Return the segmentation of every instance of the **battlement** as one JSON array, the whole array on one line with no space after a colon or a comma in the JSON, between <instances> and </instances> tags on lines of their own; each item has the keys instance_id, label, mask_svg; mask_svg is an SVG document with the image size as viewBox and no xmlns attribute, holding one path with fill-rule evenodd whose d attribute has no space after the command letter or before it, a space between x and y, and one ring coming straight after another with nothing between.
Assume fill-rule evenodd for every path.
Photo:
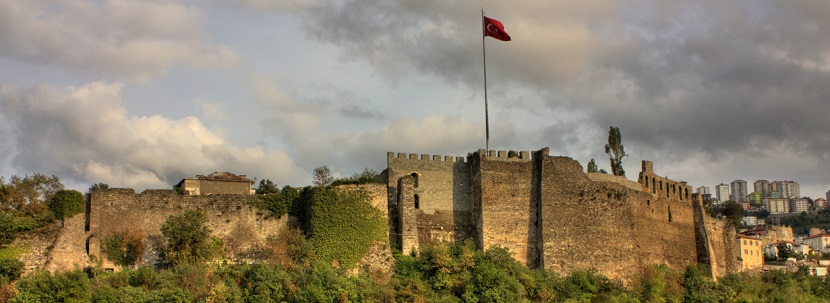
<instances>
[{"instance_id":1,"label":"battlement","mask_svg":"<svg viewBox=\"0 0 830 303\"><path fill-rule=\"evenodd\" d=\"M447 162L466 163L466 158L461 156L439 155L420 154L410 153L412 154L401 153L387 152L387 160L396 160L394 159L403 160L419 161L430 162Z\"/></svg>"},{"instance_id":2,"label":"battlement","mask_svg":"<svg viewBox=\"0 0 830 303\"><path fill-rule=\"evenodd\" d=\"M486 151L483 149L479 149L477 152L480 159L485 159L489 161L516 161L527 162L532 160L531 152L527 151L513 151L517 154L510 158L510 152L503 150L492 150Z\"/></svg>"}]
</instances>

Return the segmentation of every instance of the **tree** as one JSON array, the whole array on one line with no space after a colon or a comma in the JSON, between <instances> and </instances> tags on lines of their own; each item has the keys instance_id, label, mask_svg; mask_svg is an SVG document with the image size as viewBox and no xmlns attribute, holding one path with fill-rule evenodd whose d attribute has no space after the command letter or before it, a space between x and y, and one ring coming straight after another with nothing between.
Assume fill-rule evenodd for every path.
<instances>
[{"instance_id":1,"label":"tree","mask_svg":"<svg viewBox=\"0 0 830 303\"><path fill-rule=\"evenodd\" d=\"M798 254L796 253L794 249L785 243L779 243L777 246L778 253L778 257L784 260L788 259L789 258L798 258Z\"/></svg>"},{"instance_id":2,"label":"tree","mask_svg":"<svg viewBox=\"0 0 830 303\"><path fill-rule=\"evenodd\" d=\"M594 159L593 158L588 162L587 167L587 172L592 173L596 173L598 172L598 168L596 164Z\"/></svg>"},{"instance_id":3,"label":"tree","mask_svg":"<svg viewBox=\"0 0 830 303\"><path fill-rule=\"evenodd\" d=\"M259 195L268 194L274 194L279 193L279 189L275 183L268 179L265 179L261 180L256 190L255 189L255 193Z\"/></svg>"},{"instance_id":4,"label":"tree","mask_svg":"<svg viewBox=\"0 0 830 303\"><path fill-rule=\"evenodd\" d=\"M742 214L743 210L742 206L738 203L733 201L727 201L724 205L724 207L722 211L722 215L728 219L736 228L742 225Z\"/></svg>"},{"instance_id":5,"label":"tree","mask_svg":"<svg viewBox=\"0 0 830 303\"><path fill-rule=\"evenodd\" d=\"M144 247L143 240L139 231L132 231L132 232L124 230L124 231L115 232L104 239L103 248L103 252L107 257L111 261L117 265L122 266L133 266L140 262L144 253Z\"/></svg>"},{"instance_id":6,"label":"tree","mask_svg":"<svg viewBox=\"0 0 830 303\"><path fill-rule=\"evenodd\" d=\"M74 215L85 212L85 202L84 195L75 190L61 190L53 195L50 200L48 206L49 210L53 213L56 219L62 220L65 218L70 218Z\"/></svg>"},{"instance_id":7,"label":"tree","mask_svg":"<svg viewBox=\"0 0 830 303\"><path fill-rule=\"evenodd\" d=\"M40 215L46 213L46 204L56 192L64 189L64 185L59 181L58 177L54 175L50 177L39 173L32 174L34 175L21 177L15 175L11 176L8 183L5 182L4 178L0 177L0 211L11 214L20 215Z\"/></svg>"},{"instance_id":8,"label":"tree","mask_svg":"<svg viewBox=\"0 0 830 303\"><path fill-rule=\"evenodd\" d=\"M211 231L206 225L206 219L204 213L198 210L189 210L181 215L169 215L161 227L161 232L166 244L162 251L163 262L172 265L189 262L200 262L212 258L221 247L221 240L210 237Z\"/></svg>"},{"instance_id":9,"label":"tree","mask_svg":"<svg viewBox=\"0 0 830 303\"><path fill-rule=\"evenodd\" d=\"M612 173L617 176L625 176L625 172L622 166L622 158L628 155L624 151L624 147L621 141L621 134L618 127L611 126L609 131L608 142L605 147L606 154L608 154Z\"/></svg>"},{"instance_id":10,"label":"tree","mask_svg":"<svg viewBox=\"0 0 830 303\"><path fill-rule=\"evenodd\" d=\"M95 190L97 189L106 190L104 189L109 189L109 185L108 184L99 182L90 186L87 193L90 194Z\"/></svg>"},{"instance_id":11,"label":"tree","mask_svg":"<svg viewBox=\"0 0 830 303\"><path fill-rule=\"evenodd\" d=\"M313 184L316 186L323 187L327 186L331 184L333 180L330 169L326 166L320 166L322 167L315 168L313 172Z\"/></svg>"}]
</instances>

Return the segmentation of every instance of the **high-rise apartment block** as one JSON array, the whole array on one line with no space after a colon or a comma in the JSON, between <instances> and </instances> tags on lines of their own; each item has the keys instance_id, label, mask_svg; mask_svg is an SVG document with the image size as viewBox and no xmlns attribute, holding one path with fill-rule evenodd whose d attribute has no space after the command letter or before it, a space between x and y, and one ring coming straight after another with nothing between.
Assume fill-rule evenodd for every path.
<instances>
[{"instance_id":1,"label":"high-rise apartment block","mask_svg":"<svg viewBox=\"0 0 830 303\"><path fill-rule=\"evenodd\" d=\"M730 200L737 202L745 202L747 194L747 182L743 180L734 180L731 184L731 193Z\"/></svg>"},{"instance_id":2,"label":"high-rise apartment block","mask_svg":"<svg viewBox=\"0 0 830 303\"><path fill-rule=\"evenodd\" d=\"M697 188L697 193L701 195L705 195L710 194L710 188L706 186L701 186Z\"/></svg>"},{"instance_id":3,"label":"high-rise apartment block","mask_svg":"<svg viewBox=\"0 0 830 303\"><path fill-rule=\"evenodd\" d=\"M715 186L716 197L719 202L719 203L723 203L729 199L730 191L730 186L726 184L722 183L720 184ZM828 195L830 195L830 191L828 191Z\"/></svg>"},{"instance_id":4,"label":"high-rise apartment block","mask_svg":"<svg viewBox=\"0 0 830 303\"><path fill-rule=\"evenodd\" d=\"M769 191L769 188L770 182L766 180L758 180L754 182L754 192L762 193L761 194L762 196L766 196Z\"/></svg>"},{"instance_id":5,"label":"high-rise apartment block","mask_svg":"<svg viewBox=\"0 0 830 303\"><path fill-rule=\"evenodd\" d=\"M770 183L770 187L771 191L780 193L782 197L787 198L800 198L800 192L799 183L792 181L775 181Z\"/></svg>"}]
</instances>

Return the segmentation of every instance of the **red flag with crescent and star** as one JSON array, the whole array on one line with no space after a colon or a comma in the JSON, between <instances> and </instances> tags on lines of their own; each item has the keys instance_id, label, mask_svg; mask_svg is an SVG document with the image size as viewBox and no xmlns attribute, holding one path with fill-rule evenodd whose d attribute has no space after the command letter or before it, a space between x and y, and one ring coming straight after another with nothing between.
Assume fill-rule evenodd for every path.
<instances>
[{"instance_id":1,"label":"red flag with crescent and star","mask_svg":"<svg viewBox=\"0 0 830 303\"><path fill-rule=\"evenodd\" d=\"M511 41L511 37L505 32L503 24L500 21L486 17L483 17L483 26L484 36L489 36L502 41Z\"/></svg>"}]
</instances>

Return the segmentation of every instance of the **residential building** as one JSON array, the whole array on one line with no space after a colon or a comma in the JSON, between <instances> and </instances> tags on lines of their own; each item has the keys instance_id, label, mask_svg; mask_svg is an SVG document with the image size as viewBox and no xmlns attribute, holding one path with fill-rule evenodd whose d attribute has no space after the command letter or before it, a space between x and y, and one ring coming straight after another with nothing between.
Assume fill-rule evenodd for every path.
<instances>
[{"instance_id":1,"label":"residential building","mask_svg":"<svg viewBox=\"0 0 830 303\"><path fill-rule=\"evenodd\" d=\"M193 196L198 195L229 194L238 194L247 195L252 194L251 186L255 182L242 175L237 175L227 172L215 172L208 175L197 175L194 177L183 179L175 186L182 189L183 193Z\"/></svg>"},{"instance_id":2,"label":"residential building","mask_svg":"<svg viewBox=\"0 0 830 303\"><path fill-rule=\"evenodd\" d=\"M829 189L826 193L826 195L825 199L828 201L830 201L830 191Z\"/></svg>"},{"instance_id":3,"label":"residential building","mask_svg":"<svg viewBox=\"0 0 830 303\"><path fill-rule=\"evenodd\" d=\"M758 221L757 217L755 216L743 216L742 219L743 224L747 226L756 226Z\"/></svg>"},{"instance_id":4,"label":"residential building","mask_svg":"<svg viewBox=\"0 0 830 303\"><path fill-rule=\"evenodd\" d=\"M804 238L803 243L809 245L811 249L820 253L826 253L830 252L830 234L824 233L814 235Z\"/></svg>"},{"instance_id":5,"label":"residential building","mask_svg":"<svg viewBox=\"0 0 830 303\"><path fill-rule=\"evenodd\" d=\"M809 199L805 198L793 198L795 199L790 199L790 212L793 213L798 214L804 212L810 212L810 203Z\"/></svg>"},{"instance_id":6,"label":"residential building","mask_svg":"<svg viewBox=\"0 0 830 303\"><path fill-rule=\"evenodd\" d=\"M762 197L766 195L769 191L769 186L770 182L766 180L758 180L754 182L754 192L756 192L761 193Z\"/></svg>"},{"instance_id":7,"label":"residential building","mask_svg":"<svg viewBox=\"0 0 830 303\"><path fill-rule=\"evenodd\" d=\"M764 264L764 255L762 249L762 242L760 238L749 236L743 234L739 234L735 237L738 241L738 253L741 264L741 270L750 270L762 268Z\"/></svg>"},{"instance_id":8,"label":"residential building","mask_svg":"<svg viewBox=\"0 0 830 303\"><path fill-rule=\"evenodd\" d=\"M730 186L726 184L722 183L720 184L715 186L716 197L719 203L721 204L728 200L729 200L730 192ZM830 195L830 191L828 191L829 196Z\"/></svg>"},{"instance_id":9,"label":"residential building","mask_svg":"<svg viewBox=\"0 0 830 303\"><path fill-rule=\"evenodd\" d=\"M701 186L697 188L697 193L701 195L704 195L711 194L710 192L710 188L706 186Z\"/></svg>"},{"instance_id":10,"label":"residential building","mask_svg":"<svg viewBox=\"0 0 830 303\"><path fill-rule=\"evenodd\" d=\"M764 245L764 254L767 256L778 258L778 245L781 244L787 245L786 246L791 249L794 249L795 243L792 241L782 240L778 240L780 241L775 241L768 244Z\"/></svg>"},{"instance_id":11,"label":"residential building","mask_svg":"<svg viewBox=\"0 0 830 303\"><path fill-rule=\"evenodd\" d=\"M764 198L764 208L772 214L784 214L790 212L789 199L783 198Z\"/></svg>"},{"instance_id":12,"label":"residential building","mask_svg":"<svg viewBox=\"0 0 830 303\"><path fill-rule=\"evenodd\" d=\"M755 205L759 205L763 202L763 198L764 196L761 192L755 191L757 192L750 193L747 197L746 199L750 204Z\"/></svg>"},{"instance_id":13,"label":"residential building","mask_svg":"<svg viewBox=\"0 0 830 303\"><path fill-rule=\"evenodd\" d=\"M782 197L787 198L796 198L800 197L800 188L797 182L791 181L775 181L770 183L770 187L771 191L780 193Z\"/></svg>"},{"instance_id":14,"label":"residential building","mask_svg":"<svg viewBox=\"0 0 830 303\"><path fill-rule=\"evenodd\" d=\"M737 202L745 202L747 194L747 182L743 180L734 180L731 184L731 193L730 200Z\"/></svg>"},{"instance_id":15,"label":"residential building","mask_svg":"<svg viewBox=\"0 0 830 303\"><path fill-rule=\"evenodd\" d=\"M819 198L815 199L813 204L814 208L818 211L828 209L828 200L824 198Z\"/></svg>"}]
</instances>

